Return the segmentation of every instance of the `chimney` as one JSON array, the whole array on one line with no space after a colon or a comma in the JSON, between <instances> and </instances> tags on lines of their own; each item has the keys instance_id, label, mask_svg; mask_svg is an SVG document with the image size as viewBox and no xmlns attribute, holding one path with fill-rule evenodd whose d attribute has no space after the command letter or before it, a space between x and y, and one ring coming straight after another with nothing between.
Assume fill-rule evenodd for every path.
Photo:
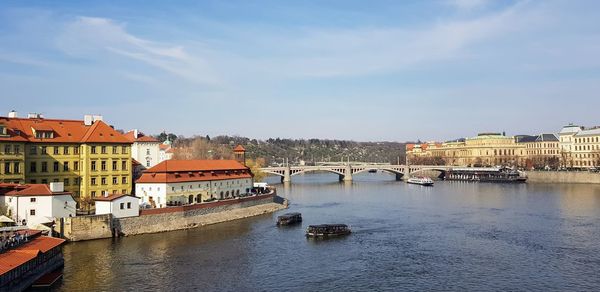
<instances>
[{"instance_id":1,"label":"chimney","mask_svg":"<svg viewBox=\"0 0 600 292\"><path fill-rule=\"evenodd\" d=\"M134 129L133 132L134 130L134 139L137 139L139 134L138 129Z\"/></svg>"},{"instance_id":2,"label":"chimney","mask_svg":"<svg viewBox=\"0 0 600 292\"><path fill-rule=\"evenodd\" d=\"M103 116L101 115L93 115L93 122L100 121L104 120L103 119Z\"/></svg>"},{"instance_id":3,"label":"chimney","mask_svg":"<svg viewBox=\"0 0 600 292\"><path fill-rule=\"evenodd\" d=\"M84 115L84 125L87 126L91 126L93 122L92 117L92 115Z\"/></svg>"},{"instance_id":4,"label":"chimney","mask_svg":"<svg viewBox=\"0 0 600 292\"><path fill-rule=\"evenodd\" d=\"M39 113L28 113L28 116L26 116L30 119L34 119L39 118L39 119L43 118L43 115Z\"/></svg>"},{"instance_id":5,"label":"chimney","mask_svg":"<svg viewBox=\"0 0 600 292\"><path fill-rule=\"evenodd\" d=\"M8 114L8 118L17 118L18 116L17 112L13 110L11 110Z\"/></svg>"},{"instance_id":6,"label":"chimney","mask_svg":"<svg viewBox=\"0 0 600 292\"><path fill-rule=\"evenodd\" d=\"M53 193L58 192L64 192L64 183L62 182L52 182L49 184L50 188L50 189Z\"/></svg>"}]
</instances>

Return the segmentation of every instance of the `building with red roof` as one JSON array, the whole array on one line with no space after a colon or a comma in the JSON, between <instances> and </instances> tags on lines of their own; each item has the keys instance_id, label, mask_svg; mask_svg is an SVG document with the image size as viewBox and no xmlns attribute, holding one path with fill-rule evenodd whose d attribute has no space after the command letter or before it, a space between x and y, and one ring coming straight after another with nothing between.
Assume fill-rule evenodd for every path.
<instances>
[{"instance_id":1,"label":"building with red roof","mask_svg":"<svg viewBox=\"0 0 600 292\"><path fill-rule=\"evenodd\" d=\"M0 117L0 183L37 184L47 184L51 182L62 182L66 191L71 192L76 198L83 197L94 197L102 194L123 193L130 193L132 181L131 174L131 149L132 141L103 121L102 116L85 115L83 120L49 119L39 114L30 114L25 118L18 117L17 113L13 111L6 117Z\"/></svg>"},{"instance_id":2,"label":"building with red roof","mask_svg":"<svg viewBox=\"0 0 600 292\"><path fill-rule=\"evenodd\" d=\"M160 141L153 137L148 136L136 129L135 129L123 134L132 144L132 149L131 154L132 158L139 162L144 168L149 168L154 166L160 162Z\"/></svg>"},{"instance_id":3,"label":"building with red roof","mask_svg":"<svg viewBox=\"0 0 600 292\"><path fill-rule=\"evenodd\" d=\"M166 160L145 171L136 182L136 195L142 198L142 203L157 207L164 207L170 205L177 205L199 203L209 200L229 198L250 192L253 182L253 176L249 168L237 160Z\"/></svg>"}]
</instances>

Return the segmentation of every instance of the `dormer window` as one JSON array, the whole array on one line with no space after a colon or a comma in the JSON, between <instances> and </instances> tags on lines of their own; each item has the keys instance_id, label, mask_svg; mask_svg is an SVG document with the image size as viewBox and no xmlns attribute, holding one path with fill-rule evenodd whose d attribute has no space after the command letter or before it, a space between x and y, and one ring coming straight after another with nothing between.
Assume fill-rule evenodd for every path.
<instances>
[{"instance_id":1,"label":"dormer window","mask_svg":"<svg viewBox=\"0 0 600 292\"><path fill-rule=\"evenodd\" d=\"M0 124L0 136L8 136L7 129L5 125L4 124Z\"/></svg>"},{"instance_id":2,"label":"dormer window","mask_svg":"<svg viewBox=\"0 0 600 292\"><path fill-rule=\"evenodd\" d=\"M54 132L52 131L36 131L35 133L35 137L38 139L49 139L54 138Z\"/></svg>"}]
</instances>

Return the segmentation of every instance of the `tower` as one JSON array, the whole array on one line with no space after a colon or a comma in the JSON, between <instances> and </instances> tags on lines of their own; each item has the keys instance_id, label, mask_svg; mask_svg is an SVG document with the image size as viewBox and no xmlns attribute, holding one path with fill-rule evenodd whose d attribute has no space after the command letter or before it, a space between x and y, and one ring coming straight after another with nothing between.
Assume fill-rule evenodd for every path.
<instances>
[{"instance_id":1,"label":"tower","mask_svg":"<svg viewBox=\"0 0 600 292\"><path fill-rule=\"evenodd\" d=\"M240 145L237 145L233 150L235 158L235 160L245 165L246 165L246 160L245 153L246 151L244 147Z\"/></svg>"}]
</instances>

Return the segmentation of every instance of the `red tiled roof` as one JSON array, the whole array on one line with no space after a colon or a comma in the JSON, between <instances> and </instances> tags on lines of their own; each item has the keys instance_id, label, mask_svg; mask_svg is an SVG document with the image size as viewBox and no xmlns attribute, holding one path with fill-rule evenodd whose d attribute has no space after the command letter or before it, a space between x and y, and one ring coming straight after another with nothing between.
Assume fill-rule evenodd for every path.
<instances>
[{"instance_id":1,"label":"red tiled roof","mask_svg":"<svg viewBox=\"0 0 600 292\"><path fill-rule=\"evenodd\" d=\"M63 239L53 237L40 236L30 242L16 248L16 249L27 250L38 250L44 253L62 244L67 240Z\"/></svg>"},{"instance_id":2,"label":"red tiled roof","mask_svg":"<svg viewBox=\"0 0 600 292\"><path fill-rule=\"evenodd\" d=\"M135 183L154 183L177 182L202 181L251 178L252 174L248 167L235 160L166 160L151 168L145 171Z\"/></svg>"},{"instance_id":3,"label":"red tiled roof","mask_svg":"<svg viewBox=\"0 0 600 292\"><path fill-rule=\"evenodd\" d=\"M138 132L138 136L137 140L134 136L134 132L133 130L124 134L125 137L131 142L160 142L160 141L150 136L147 136L142 133Z\"/></svg>"},{"instance_id":4,"label":"red tiled roof","mask_svg":"<svg viewBox=\"0 0 600 292\"><path fill-rule=\"evenodd\" d=\"M0 117L0 124L6 125L8 137L0 137L0 141L38 142L51 143L83 143L87 142L102 143L130 143L125 137L102 121L96 121L90 126L86 126L82 120L68 120L35 118L14 118ZM54 138L36 138L33 132L34 129L42 131L54 131Z\"/></svg>"},{"instance_id":5,"label":"red tiled roof","mask_svg":"<svg viewBox=\"0 0 600 292\"><path fill-rule=\"evenodd\" d=\"M238 145L232 150L235 152L245 152L246 150L242 145Z\"/></svg>"},{"instance_id":6,"label":"red tiled roof","mask_svg":"<svg viewBox=\"0 0 600 292\"><path fill-rule=\"evenodd\" d=\"M13 196L41 196L64 195L72 195L68 192L52 192L47 184L23 184L25 185L17 184L0 184L0 195Z\"/></svg>"},{"instance_id":7,"label":"red tiled roof","mask_svg":"<svg viewBox=\"0 0 600 292\"><path fill-rule=\"evenodd\" d=\"M64 239L42 236L33 239L29 242L0 254L0 276L36 258L41 253L45 253L52 249L61 245L66 241Z\"/></svg>"},{"instance_id":8,"label":"red tiled roof","mask_svg":"<svg viewBox=\"0 0 600 292\"><path fill-rule=\"evenodd\" d=\"M160 144L159 147L161 150L166 150L170 148L171 148L171 146L166 144Z\"/></svg>"},{"instance_id":9,"label":"red tiled roof","mask_svg":"<svg viewBox=\"0 0 600 292\"><path fill-rule=\"evenodd\" d=\"M97 201L113 201L120 198L128 196L132 197L137 198L137 197L131 195L125 194L115 194L105 197L95 197L94 200Z\"/></svg>"}]
</instances>

